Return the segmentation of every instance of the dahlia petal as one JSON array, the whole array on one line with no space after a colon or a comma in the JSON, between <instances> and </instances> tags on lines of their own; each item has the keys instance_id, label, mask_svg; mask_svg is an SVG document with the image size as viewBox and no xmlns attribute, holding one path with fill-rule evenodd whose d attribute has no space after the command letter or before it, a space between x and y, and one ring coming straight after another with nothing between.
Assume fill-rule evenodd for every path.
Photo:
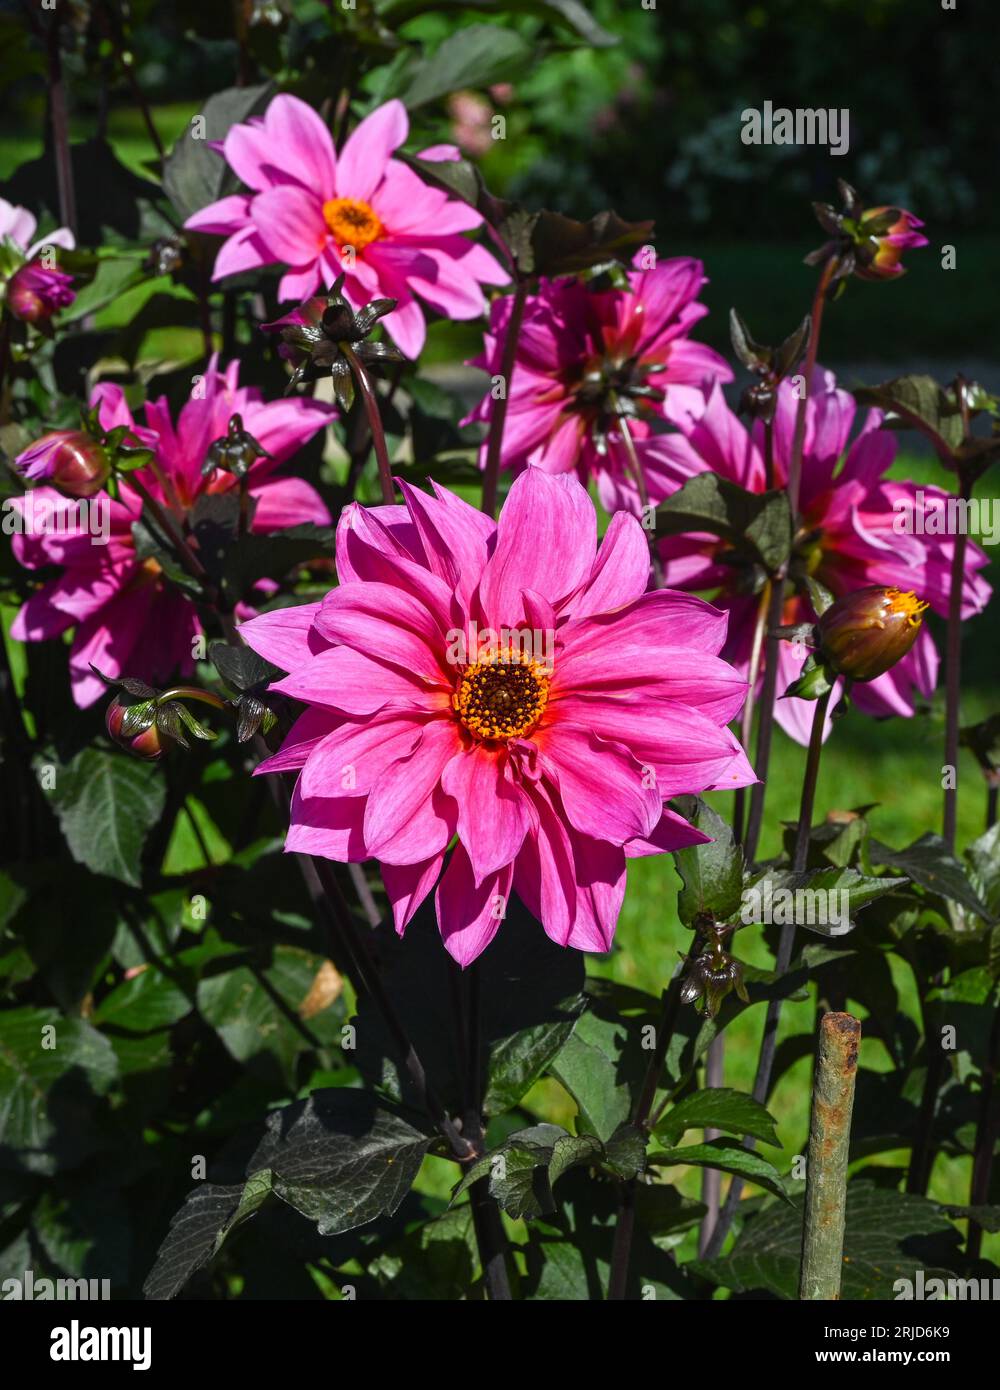
<instances>
[{"instance_id":1,"label":"dahlia petal","mask_svg":"<svg viewBox=\"0 0 1000 1390\"><path fill-rule=\"evenodd\" d=\"M249 494L256 504L251 530L255 533L268 533L307 523L319 526L331 526L332 519L326 505L313 487L301 478L288 477L267 480L249 488Z\"/></svg>"},{"instance_id":2,"label":"dahlia petal","mask_svg":"<svg viewBox=\"0 0 1000 1390\"><path fill-rule=\"evenodd\" d=\"M350 715L370 715L391 701L408 708L434 710L433 694L420 679L368 657L347 647L336 647L321 651L270 688L274 691L310 703L321 704Z\"/></svg>"},{"instance_id":3,"label":"dahlia petal","mask_svg":"<svg viewBox=\"0 0 1000 1390\"><path fill-rule=\"evenodd\" d=\"M657 788L655 779L622 744L602 739L587 729L560 722L535 732L534 741L538 747L540 765L557 786L566 815L575 829L593 838L621 845L632 838L646 836L659 820L663 798Z\"/></svg>"},{"instance_id":4,"label":"dahlia petal","mask_svg":"<svg viewBox=\"0 0 1000 1390\"><path fill-rule=\"evenodd\" d=\"M648 585L650 568L649 549L645 532L635 517L619 511L613 516L601 544L589 577L578 595L574 597L566 610L575 620L616 609L640 597Z\"/></svg>"},{"instance_id":5,"label":"dahlia petal","mask_svg":"<svg viewBox=\"0 0 1000 1390\"><path fill-rule=\"evenodd\" d=\"M462 606L466 607L487 560L489 542L495 532L495 524L480 511L444 489L435 488L435 496L430 496L400 479L399 485L403 492L409 513L419 534L429 568L450 588L454 589Z\"/></svg>"},{"instance_id":6,"label":"dahlia petal","mask_svg":"<svg viewBox=\"0 0 1000 1390\"><path fill-rule=\"evenodd\" d=\"M231 235L248 229L250 198L245 194L237 194L224 197L203 207L190 216L184 224L186 229L217 235Z\"/></svg>"},{"instance_id":7,"label":"dahlia petal","mask_svg":"<svg viewBox=\"0 0 1000 1390\"><path fill-rule=\"evenodd\" d=\"M507 755L478 745L457 751L445 767L440 781L443 789L458 805L458 834L469 855L476 885L514 860L531 825L530 806L521 790L512 780Z\"/></svg>"},{"instance_id":8,"label":"dahlia petal","mask_svg":"<svg viewBox=\"0 0 1000 1390\"><path fill-rule=\"evenodd\" d=\"M391 905L395 929L398 935L403 936L406 927L437 882L444 862L444 853L415 864L399 865L380 864L381 872L384 886Z\"/></svg>"},{"instance_id":9,"label":"dahlia petal","mask_svg":"<svg viewBox=\"0 0 1000 1390\"><path fill-rule=\"evenodd\" d=\"M331 730L328 723L326 733L318 743L308 751L300 780L303 794L307 796L324 796L367 795L376 780L395 763L409 756L421 738L424 726L413 717L377 715L365 722L348 721Z\"/></svg>"},{"instance_id":10,"label":"dahlia petal","mask_svg":"<svg viewBox=\"0 0 1000 1390\"><path fill-rule=\"evenodd\" d=\"M327 241L328 234L319 199L303 188L293 185L265 189L251 199L251 214L267 249L275 258L295 268L304 269L315 263Z\"/></svg>"},{"instance_id":11,"label":"dahlia petal","mask_svg":"<svg viewBox=\"0 0 1000 1390\"><path fill-rule=\"evenodd\" d=\"M320 606L319 602L281 608L261 615L239 626L240 635L251 648L266 660L285 671L292 672L306 665L318 651L323 650L326 644L314 630L314 622Z\"/></svg>"},{"instance_id":12,"label":"dahlia petal","mask_svg":"<svg viewBox=\"0 0 1000 1390\"><path fill-rule=\"evenodd\" d=\"M440 931L445 948L457 963L464 968L477 958L491 942L499 929L509 899L514 868L510 864L477 884L474 877L471 862L461 843L453 850L450 860L438 886L435 900Z\"/></svg>"},{"instance_id":13,"label":"dahlia petal","mask_svg":"<svg viewBox=\"0 0 1000 1390\"><path fill-rule=\"evenodd\" d=\"M265 129L273 163L279 165L282 178L291 177L323 201L333 197L336 184L336 154L330 131L318 113L304 101L287 94L280 94L271 101L265 114Z\"/></svg>"},{"instance_id":14,"label":"dahlia petal","mask_svg":"<svg viewBox=\"0 0 1000 1390\"><path fill-rule=\"evenodd\" d=\"M697 845L711 842L711 837L690 824L669 807L664 807L662 818L648 837L631 841L625 845L624 851L626 858L635 858L675 851Z\"/></svg>"},{"instance_id":15,"label":"dahlia petal","mask_svg":"<svg viewBox=\"0 0 1000 1390\"><path fill-rule=\"evenodd\" d=\"M429 610L420 600L405 590L382 582L343 586L331 591L322 602L316 620L318 632L332 643L345 645L367 656L404 668L429 684L451 687L453 674L445 670L440 659L444 649L444 634Z\"/></svg>"},{"instance_id":16,"label":"dahlia petal","mask_svg":"<svg viewBox=\"0 0 1000 1390\"><path fill-rule=\"evenodd\" d=\"M558 608L561 601L574 592L592 571L596 553L596 513L586 491L573 477L551 477L536 468L528 468L514 481L498 521L496 547L485 568L480 586L480 599L485 617L491 627L518 626L524 617L522 594L525 589L535 590Z\"/></svg>"},{"instance_id":17,"label":"dahlia petal","mask_svg":"<svg viewBox=\"0 0 1000 1390\"><path fill-rule=\"evenodd\" d=\"M336 191L339 196L369 201L382 179L387 163L394 151L406 141L410 129L405 105L396 98L379 107L362 120L347 139L341 152L336 177Z\"/></svg>"},{"instance_id":18,"label":"dahlia petal","mask_svg":"<svg viewBox=\"0 0 1000 1390\"><path fill-rule=\"evenodd\" d=\"M377 777L367 800L365 816L365 838L372 856L389 863L406 864L429 858L445 848L454 834L456 819L454 807L440 787L442 772L459 744L456 725L451 720L436 720L426 725L417 746L409 756L394 763Z\"/></svg>"},{"instance_id":19,"label":"dahlia petal","mask_svg":"<svg viewBox=\"0 0 1000 1390\"><path fill-rule=\"evenodd\" d=\"M571 836L577 877L577 911L574 923L566 943L569 947L590 952L605 953L611 950L617 922L626 889L626 855L620 848L574 832Z\"/></svg>"},{"instance_id":20,"label":"dahlia petal","mask_svg":"<svg viewBox=\"0 0 1000 1390\"><path fill-rule=\"evenodd\" d=\"M299 771L304 765L310 754L333 729L336 717L329 711L321 707L306 709L293 724L277 753L259 763L253 770L254 776L275 772Z\"/></svg>"},{"instance_id":21,"label":"dahlia petal","mask_svg":"<svg viewBox=\"0 0 1000 1390\"><path fill-rule=\"evenodd\" d=\"M290 807L290 823L284 850L317 856L339 862L360 862L368 858L363 835L364 809L363 799L351 797L304 797L297 782L292 795Z\"/></svg>"},{"instance_id":22,"label":"dahlia petal","mask_svg":"<svg viewBox=\"0 0 1000 1390\"><path fill-rule=\"evenodd\" d=\"M567 945L577 917L576 870L571 839L561 812L540 782L527 787L537 818L537 827L525 839L514 866L514 889L526 907L541 923L547 935L559 945Z\"/></svg>"}]
</instances>

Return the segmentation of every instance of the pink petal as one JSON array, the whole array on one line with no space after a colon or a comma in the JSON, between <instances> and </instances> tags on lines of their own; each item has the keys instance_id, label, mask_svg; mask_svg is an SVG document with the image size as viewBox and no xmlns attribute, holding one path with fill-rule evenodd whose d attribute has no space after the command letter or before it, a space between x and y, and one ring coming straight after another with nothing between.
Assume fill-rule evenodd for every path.
<instances>
[{"instance_id":1,"label":"pink petal","mask_svg":"<svg viewBox=\"0 0 1000 1390\"><path fill-rule=\"evenodd\" d=\"M329 798L323 797L305 798L297 782L291 800L289 829L285 842L286 851L315 855L340 862L361 862L368 857L363 837L364 803L361 798L349 797Z\"/></svg>"},{"instance_id":2,"label":"pink petal","mask_svg":"<svg viewBox=\"0 0 1000 1390\"><path fill-rule=\"evenodd\" d=\"M453 805L440 788L441 775L458 744L457 726L450 720L438 720L427 724L415 752L386 769L376 780L368 797L365 815L365 838L372 856L389 863L406 864L429 858L445 848L454 834L456 817Z\"/></svg>"},{"instance_id":3,"label":"pink petal","mask_svg":"<svg viewBox=\"0 0 1000 1390\"><path fill-rule=\"evenodd\" d=\"M278 752L265 759L254 768L253 776L275 772L297 771L303 767L310 754L332 730L336 716L321 707L307 709L293 724Z\"/></svg>"},{"instance_id":4,"label":"pink petal","mask_svg":"<svg viewBox=\"0 0 1000 1390\"><path fill-rule=\"evenodd\" d=\"M320 606L318 602L277 609L259 616L239 626L240 635L252 649L266 660L286 671L294 671L305 665L326 645L314 630L314 621Z\"/></svg>"},{"instance_id":5,"label":"pink petal","mask_svg":"<svg viewBox=\"0 0 1000 1390\"><path fill-rule=\"evenodd\" d=\"M424 726L411 716L377 714L364 723L346 721L333 730L328 729L323 738L309 750L300 780L303 794L309 796L367 795L375 781L395 763L411 754L421 739Z\"/></svg>"},{"instance_id":6,"label":"pink petal","mask_svg":"<svg viewBox=\"0 0 1000 1390\"><path fill-rule=\"evenodd\" d=\"M583 834L619 845L630 839L647 835L660 819L663 797L658 791L655 779L622 744L602 739L588 730L560 722L535 732L534 740L539 750L539 764L559 788L561 801L571 824Z\"/></svg>"},{"instance_id":7,"label":"pink petal","mask_svg":"<svg viewBox=\"0 0 1000 1390\"><path fill-rule=\"evenodd\" d=\"M397 934L402 936L407 926L439 878L445 855L441 853L425 861L410 865L394 865L384 864L380 865L383 882L392 907L394 923Z\"/></svg>"},{"instance_id":8,"label":"pink petal","mask_svg":"<svg viewBox=\"0 0 1000 1390\"><path fill-rule=\"evenodd\" d=\"M392 100L378 108L362 120L348 138L341 151L337 173L336 189L338 196L368 201L382 179L390 156L407 138L409 126L406 108L400 100Z\"/></svg>"},{"instance_id":9,"label":"pink petal","mask_svg":"<svg viewBox=\"0 0 1000 1390\"><path fill-rule=\"evenodd\" d=\"M519 787L512 780L507 755L476 745L456 752L444 769L441 780L443 790L458 803L458 836L468 851L476 885L515 859L532 821L530 807Z\"/></svg>"},{"instance_id":10,"label":"pink petal","mask_svg":"<svg viewBox=\"0 0 1000 1390\"><path fill-rule=\"evenodd\" d=\"M251 201L251 213L263 241L274 258L297 268L308 268L317 260L327 241L328 234L319 199L299 186L283 186L258 193Z\"/></svg>"},{"instance_id":11,"label":"pink petal","mask_svg":"<svg viewBox=\"0 0 1000 1390\"><path fill-rule=\"evenodd\" d=\"M569 613L577 619L618 608L642 596L648 584L650 568L649 548L646 534L636 518L620 511L613 516L601 544L590 575L579 595L574 598L568 608Z\"/></svg>"},{"instance_id":12,"label":"pink petal","mask_svg":"<svg viewBox=\"0 0 1000 1390\"><path fill-rule=\"evenodd\" d=\"M331 591L322 602L316 621L318 631L331 642L344 644L369 657L400 666L430 685L452 688L454 672L445 670L442 661L446 646L444 633L432 614L419 599L407 591L384 582L341 586Z\"/></svg>"},{"instance_id":13,"label":"pink petal","mask_svg":"<svg viewBox=\"0 0 1000 1390\"><path fill-rule=\"evenodd\" d=\"M347 647L337 647L321 651L270 688L306 703L322 704L351 715L370 715L391 701L408 708L430 710L439 707L446 696L435 697L419 679L361 654Z\"/></svg>"},{"instance_id":14,"label":"pink petal","mask_svg":"<svg viewBox=\"0 0 1000 1390\"><path fill-rule=\"evenodd\" d=\"M558 608L561 601L574 592L591 572L596 554L596 515L590 498L574 477L552 477L536 468L528 468L513 482L498 522L496 547L484 571L479 593L484 616L491 627L518 626L524 617L522 594L525 589L535 590Z\"/></svg>"},{"instance_id":15,"label":"pink petal","mask_svg":"<svg viewBox=\"0 0 1000 1390\"><path fill-rule=\"evenodd\" d=\"M268 106L265 116L270 162L278 168L282 177L292 177L322 201L333 198L336 182L336 155L330 131L316 111L303 101L286 93L275 97Z\"/></svg>"},{"instance_id":16,"label":"pink petal","mask_svg":"<svg viewBox=\"0 0 1000 1390\"><path fill-rule=\"evenodd\" d=\"M509 865L477 884L474 878L471 862L462 845L457 844L436 892L436 909L443 942L450 955L464 968L477 958L495 937L505 913L511 890L513 867Z\"/></svg>"},{"instance_id":17,"label":"pink petal","mask_svg":"<svg viewBox=\"0 0 1000 1390\"><path fill-rule=\"evenodd\" d=\"M256 533L267 533L306 523L330 527L332 519L326 505L313 487L301 478L289 477L268 480L249 489L251 496L257 504L253 519L252 530Z\"/></svg>"}]
</instances>

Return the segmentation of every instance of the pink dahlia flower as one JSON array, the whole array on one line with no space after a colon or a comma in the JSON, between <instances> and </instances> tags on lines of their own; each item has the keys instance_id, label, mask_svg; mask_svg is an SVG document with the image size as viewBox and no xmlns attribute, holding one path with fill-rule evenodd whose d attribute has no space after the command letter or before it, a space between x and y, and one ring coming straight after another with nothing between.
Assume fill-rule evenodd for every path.
<instances>
[{"instance_id":1,"label":"pink dahlia flower","mask_svg":"<svg viewBox=\"0 0 1000 1390\"><path fill-rule=\"evenodd\" d=\"M938 488L886 479L897 448L893 434L879 429L882 413L870 410L857 437L849 444L856 408L852 395L837 388L833 374L817 368L807 406L800 503L803 518L793 564L838 596L874 584L914 591L938 613L947 615L953 538L938 533L941 518L929 518L931 512L945 508L948 496ZM761 426L750 435L716 389L709 396L703 416L682 434L659 437L654 443L663 476L672 476L674 490L700 471L713 471L756 493L766 490ZM746 572L727 563L728 543L707 535L683 535L659 543L667 582L682 589L718 590L717 603L731 612L730 634L723 654L741 670L747 671L760 598L747 593ZM935 687L939 661L934 642L924 624L912 650L888 672L869 683L855 686L850 697L860 710L874 716L914 714L914 691L928 697ZM785 485L798 402L790 383L780 385L774 425L775 484ZM963 590L963 617L970 617L985 608L991 589L978 572L988 561L983 551L969 544ZM794 697L776 702L776 719L800 743L807 743L815 704ZM807 652L783 641L780 647L779 696L798 675ZM786 603L785 624L816 621L807 600L796 596Z\"/></svg>"},{"instance_id":2,"label":"pink dahlia flower","mask_svg":"<svg viewBox=\"0 0 1000 1390\"><path fill-rule=\"evenodd\" d=\"M107 691L91 669L92 664L109 677L131 676L155 685L193 669L193 642L201 630L194 603L166 581L156 560L138 558L132 528L143 510L138 493L123 479L117 501L101 490L84 505L43 485L10 502L21 518L22 532L13 537L14 556L29 569L61 565L61 575L45 582L28 598L13 622L12 635L22 641L46 640L75 627L69 659L73 693L77 705L87 707ZM218 470L205 477L200 470L211 442L225 435L231 414L241 413L245 427L274 458L257 460L249 470L249 493L256 503L252 531L265 533L308 522L328 525L332 519L317 492L302 479L272 477L272 470L306 443L330 419L330 407L297 398L263 404L256 389L238 386L238 362L220 373L213 358L202 382L173 423L165 399L145 404L145 425L136 425L119 386L101 383L90 398L105 431L125 425L154 453L155 467L142 468L135 474L154 498L181 523L201 495L225 491L236 484L232 474ZM31 467L37 446L18 458L19 465Z\"/></svg>"},{"instance_id":3,"label":"pink dahlia flower","mask_svg":"<svg viewBox=\"0 0 1000 1390\"><path fill-rule=\"evenodd\" d=\"M400 934L435 885L438 922L447 950L464 966L476 958L496 934L512 889L557 943L600 952L609 950L624 892L626 859L700 843L705 837L664 804L676 794L748 784L755 778L728 724L743 704L746 684L717 654L725 639L726 616L698 598L667 591L647 593L648 543L637 519L616 514L599 550L594 506L578 481L529 468L515 481L497 523L441 488L428 495L400 482L406 503L367 510L353 504L340 522L337 545L338 586L320 602L271 612L242 626L253 649L290 673L272 688L308 705L278 753L260 765L258 772L298 770L286 849L343 861L378 860Z\"/></svg>"},{"instance_id":4,"label":"pink dahlia flower","mask_svg":"<svg viewBox=\"0 0 1000 1390\"><path fill-rule=\"evenodd\" d=\"M214 279L265 265L283 263L290 267L279 283L280 300L303 302L346 271L345 296L356 310L377 296L397 299L397 308L384 320L400 350L412 358L420 353L427 328L417 296L436 311L452 319L473 319L486 312L482 284L504 284L509 277L486 250L462 234L484 224L474 209L425 184L408 166L390 156L408 137L408 116L400 100L389 101L361 121L338 154L326 125L312 108L293 96L275 96L264 115L230 128L220 151L250 192L224 197L187 219L187 228L227 236L214 268Z\"/></svg>"},{"instance_id":5,"label":"pink dahlia flower","mask_svg":"<svg viewBox=\"0 0 1000 1390\"><path fill-rule=\"evenodd\" d=\"M552 474L575 472L583 484L596 477L600 499L606 510L639 510L639 495L616 422L619 405L634 411L629 427L644 461L651 421L680 419L703 408L703 391L714 381L729 382L733 373L717 352L688 338L691 328L708 310L696 299L706 280L700 260L680 258L661 261L654 269L629 273L630 291L595 292L576 279L541 280L538 292L527 300L508 396L502 463L518 472L531 463ZM493 375L499 374L513 299L501 296L493 302L484 353L472 363ZM490 421L494 398L489 393L465 421ZM654 506L665 495L659 478L645 466L650 499Z\"/></svg>"},{"instance_id":6,"label":"pink dahlia flower","mask_svg":"<svg viewBox=\"0 0 1000 1390\"><path fill-rule=\"evenodd\" d=\"M30 211L0 198L0 263L4 264L7 279L4 295L8 309L16 317L28 323L46 322L56 311L73 303L76 294L70 289L73 277L55 267L42 264L38 258L45 247L75 248L73 233L67 228L59 228L33 242L38 223Z\"/></svg>"}]
</instances>

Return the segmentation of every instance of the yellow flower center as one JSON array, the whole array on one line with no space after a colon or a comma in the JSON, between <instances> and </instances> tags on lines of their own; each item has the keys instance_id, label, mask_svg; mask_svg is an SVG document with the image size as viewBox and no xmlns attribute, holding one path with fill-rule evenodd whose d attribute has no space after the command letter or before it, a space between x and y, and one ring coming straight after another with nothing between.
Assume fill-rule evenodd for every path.
<instances>
[{"instance_id":1,"label":"yellow flower center","mask_svg":"<svg viewBox=\"0 0 1000 1390\"><path fill-rule=\"evenodd\" d=\"M505 659L495 656L483 659L467 669L452 702L460 720L473 736L479 739L503 740L523 735L533 728L542 715L548 699L549 677L541 663L521 653L511 653Z\"/></svg>"},{"instance_id":2,"label":"yellow flower center","mask_svg":"<svg viewBox=\"0 0 1000 1390\"><path fill-rule=\"evenodd\" d=\"M922 624L921 614L929 607L928 603L917 599L915 591L903 592L894 588L886 590L886 599L888 603L889 612L894 616L905 616L911 626L918 627Z\"/></svg>"},{"instance_id":3,"label":"yellow flower center","mask_svg":"<svg viewBox=\"0 0 1000 1390\"><path fill-rule=\"evenodd\" d=\"M335 198L324 203L322 211L326 223L332 235L340 246L352 246L357 252L383 235L384 229L379 218L372 208L364 201L348 198Z\"/></svg>"}]
</instances>

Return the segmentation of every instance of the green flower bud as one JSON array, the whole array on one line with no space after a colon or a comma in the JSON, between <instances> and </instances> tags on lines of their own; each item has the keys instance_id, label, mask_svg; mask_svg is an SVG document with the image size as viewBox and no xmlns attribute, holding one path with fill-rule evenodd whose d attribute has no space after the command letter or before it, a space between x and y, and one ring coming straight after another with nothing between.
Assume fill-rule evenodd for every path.
<instances>
[{"instance_id":1,"label":"green flower bud","mask_svg":"<svg viewBox=\"0 0 1000 1390\"><path fill-rule=\"evenodd\" d=\"M870 681L885 673L908 653L916 640L922 621L921 613L929 606L913 593L880 586L868 586L837 599L819 619L816 629L819 638L822 660L837 673L858 682Z\"/></svg>"}]
</instances>

